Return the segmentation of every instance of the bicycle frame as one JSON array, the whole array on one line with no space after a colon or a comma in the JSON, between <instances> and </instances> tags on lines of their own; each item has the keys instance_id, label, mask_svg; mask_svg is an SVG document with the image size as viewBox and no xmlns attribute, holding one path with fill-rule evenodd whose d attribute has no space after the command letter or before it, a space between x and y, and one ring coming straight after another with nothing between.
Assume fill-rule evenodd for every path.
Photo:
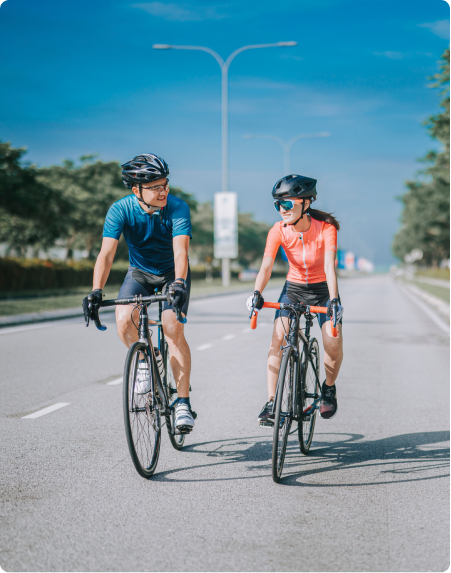
<instances>
[{"instance_id":1,"label":"bicycle frame","mask_svg":"<svg viewBox=\"0 0 451 573\"><path fill-rule=\"evenodd\" d=\"M291 408L291 412L286 412L292 419L299 421L312 413L318 407L319 397L303 412L296 410L300 402L298 398L301 385L305 384L305 378L307 370L307 362L312 359L309 355L310 329L313 325L313 318L311 313L327 313L327 307L318 307L297 303L290 304L265 302L263 307L273 308L290 311L289 318L289 332L285 335L286 345L280 348L283 350L292 347L295 359L293 383L293 395L294 399ZM251 328L255 329L257 325L257 314L252 308L251 317ZM306 322L305 331L304 333L300 327L300 317L304 314ZM300 363L299 350L299 344L302 340L304 361ZM333 337L338 336L338 329L332 323L331 327ZM317 383L321 386L315 367L312 362L313 369ZM279 389L279 380L278 382L274 399L274 406L277 401L277 396ZM301 372L297 372L299 364Z\"/></svg>"},{"instance_id":2,"label":"bicycle frame","mask_svg":"<svg viewBox=\"0 0 451 573\"><path fill-rule=\"evenodd\" d=\"M157 388L162 408L160 412L160 416L168 416L172 414L173 407L170 406L168 398L161 379L154 348L149 330L149 326L158 326L158 350L161 352L163 363L165 363L165 355L164 334L162 326L162 303L169 300L169 292L168 295L161 295L147 296L137 295L133 298L127 299L106 300L101 303L101 307L120 305L134 305L139 308L139 319L138 324L139 342L145 344L148 350L150 361L149 368L152 373L151 380L151 408L157 408L155 385L155 379L157 382ZM153 321L150 325L147 309L148 305L154 302L159 302L159 312L158 321Z\"/></svg>"},{"instance_id":3,"label":"bicycle frame","mask_svg":"<svg viewBox=\"0 0 451 573\"><path fill-rule=\"evenodd\" d=\"M306 322L305 333L300 327L300 319L302 315L300 312L293 310L289 317L289 331L285 338L287 344L281 348L284 349L291 347L295 358L292 394L293 398L291 406L291 412L287 412L291 419L298 421L305 412L301 413L298 407L300 402L298 398L301 386L305 383L305 378L307 370L306 366L309 359L308 347L310 340L310 329L313 325L313 318L309 312L304 313ZM276 402L279 389L279 382L278 382L274 399L274 405ZM301 355L299 348L301 342L304 350ZM308 408L312 411L312 406L316 406L317 400ZM301 363L301 356L303 356L303 360Z\"/></svg>"}]
</instances>

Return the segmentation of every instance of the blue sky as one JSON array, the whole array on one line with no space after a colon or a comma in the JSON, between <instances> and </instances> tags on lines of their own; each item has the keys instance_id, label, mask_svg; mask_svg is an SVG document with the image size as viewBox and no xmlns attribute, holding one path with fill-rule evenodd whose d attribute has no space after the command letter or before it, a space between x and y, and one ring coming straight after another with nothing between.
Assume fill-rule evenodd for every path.
<instances>
[{"instance_id":1,"label":"blue sky","mask_svg":"<svg viewBox=\"0 0 451 573\"><path fill-rule=\"evenodd\" d=\"M221 187L220 67L210 55L200 52L151 50L154 43L209 46L225 57L242 45L296 40L298 47L248 51L238 56L230 67L230 187L239 193L239 209L253 212L257 218L273 223L278 219L271 202L270 190L283 171L282 149L274 140L242 139L245 134L274 134L286 140L299 133L330 132L330 137L298 141L291 150L291 171L318 178L318 207L334 210L343 227L339 243L381 264L393 261L389 246L399 224L401 206L395 198L404 192L404 180L411 178L420 167L416 160L435 145L421 124L427 117L438 112L438 93L426 87L442 53L449 43L449 6L444 0L306 0L202 2L150 2L111 0L64 2L53 0L8 0L0 6L0 139L28 148L27 158L41 167L96 152L103 159L124 162L140 152L156 152L166 159L171 169L171 182L195 194L199 200L210 200Z\"/></svg>"}]
</instances>

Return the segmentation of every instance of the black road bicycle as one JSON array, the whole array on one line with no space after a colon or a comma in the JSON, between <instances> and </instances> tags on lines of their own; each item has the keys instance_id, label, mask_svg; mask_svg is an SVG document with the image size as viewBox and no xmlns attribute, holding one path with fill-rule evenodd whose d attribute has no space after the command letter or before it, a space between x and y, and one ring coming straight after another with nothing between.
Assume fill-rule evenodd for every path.
<instances>
[{"instance_id":1,"label":"black road bicycle","mask_svg":"<svg viewBox=\"0 0 451 573\"><path fill-rule=\"evenodd\" d=\"M295 303L289 304L265 302L263 307L285 310L289 310L289 331L285 335L285 340L274 400L274 423L263 424L273 426L272 469L273 480L277 483L281 478L289 434L293 420L297 422L298 438L300 450L304 454L308 454L312 442L317 412L321 395L321 384L319 379L320 357L319 345L316 338L310 338L310 329L313 325L313 318L312 313L327 313L327 307L317 307ZM257 313L252 310L251 328L255 329L257 325ZM337 337L336 318L335 313L332 325L332 335ZM301 315L305 315L305 330L300 329Z\"/></svg>"},{"instance_id":2,"label":"black road bicycle","mask_svg":"<svg viewBox=\"0 0 451 573\"><path fill-rule=\"evenodd\" d=\"M127 443L133 463L138 473L145 478L149 478L154 474L158 461L161 442L162 427L166 425L171 445L179 451L184 445L185 434L175 429L175 403L177 399L177 389L170 363L170 356L162 325L162 314L163 302L171 303L171 294L169 290L166 294L158 294L150 296L137 295L132 298L101 301L100 307L120 305L133 305L132 314L132 321L139 333L139 340L131 345L128 351L125 363L123 382L123 411ZM138 379L138 364L144 360L147 364L150 375L150 392L140 395L134 390ZM156 302L160 303L158 321L149 320L147 309L149 305ZM154 347L152 341L152 327L158 328L158 344ZM133 311L139 308L139 320L137 326L133 321Z\"/></svg>"}]
</instances>

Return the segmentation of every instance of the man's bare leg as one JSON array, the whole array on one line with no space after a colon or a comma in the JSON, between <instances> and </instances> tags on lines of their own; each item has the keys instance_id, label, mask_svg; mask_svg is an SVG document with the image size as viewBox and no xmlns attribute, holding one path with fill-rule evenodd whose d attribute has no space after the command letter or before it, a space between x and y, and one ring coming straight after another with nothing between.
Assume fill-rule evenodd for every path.
<instances>
[{"instance_id":1,"label":"man's bare leg","mask_svg":"<svg viewBox=\"0 0 451 573\"><path fill-rule=\"evenodd\" d=\"M173 372L175 381L177 385L178 398L189 398L189 392L191 365L191 356L190 349L184 335L184 325L177 321L175 313L170 308L162 313L163 330L169 347L171 368Z\"/></svg>"}]
</instances>

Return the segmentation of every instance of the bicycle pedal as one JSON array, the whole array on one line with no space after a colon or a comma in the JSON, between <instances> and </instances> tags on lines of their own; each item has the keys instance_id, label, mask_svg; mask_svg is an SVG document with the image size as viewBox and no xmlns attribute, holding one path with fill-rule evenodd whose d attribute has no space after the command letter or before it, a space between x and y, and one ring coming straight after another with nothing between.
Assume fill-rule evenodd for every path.
<instances>
[{"instance_id":1,"label":"bicycle pedal","mask_svg":"<svg viewBox=\"0 0 451 573\"><path fill-rule=\"evenodd\" d=\"M192 430L193 428L189 426L181 426L175 429L175 434L178 435L184 435L189 434Z\"/></svg>"},{"instance_id":2,"label":"bicycle pedal","mask_svg":"<svg viewBox=\"0 0 451 573\"><path fill-rule=\"evenodd\" d=\"M260 421L259 424L260 426L265 427L273 427L275 423L271 422Z\"/></svg>"}]
</instances>

